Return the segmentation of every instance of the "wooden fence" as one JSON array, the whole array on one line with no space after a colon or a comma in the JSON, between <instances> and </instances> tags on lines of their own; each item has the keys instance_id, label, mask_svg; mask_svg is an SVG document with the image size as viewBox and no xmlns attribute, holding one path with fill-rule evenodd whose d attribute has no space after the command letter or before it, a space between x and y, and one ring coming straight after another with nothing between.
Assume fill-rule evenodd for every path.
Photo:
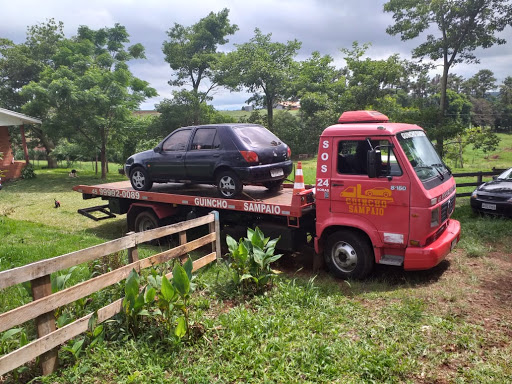
<instances>
[{"instance_id":1,"label":"wooden fence","mask_svg":"<svg viewBox=\"0 0 512 384\"><path fill-rule=\"evenodd\" d=\"M57 347L67 341L86 331L93 312L61 328L56 329L54 310L126 279L133 269L137 271L181 257L198 248L211 244L211 252L193 262L194 271L220 258L220 230L218 214L213 211L211 214L195 219L139 233L133 233L119 239L57 257L40 261L16 268L0 272L0 289L29 281L31 282L33 301L4 313L0 314L0 333L33 319L36 323L38 338L30 343L10 353L0 357L0 377L6 373L40 356L41 367L44 376L53 372L58 368ZM128 250L128 264L58 292L52 294L50 274L121 251ZM180 245L176 247L139 260L136 245L173 234L179 234ZM122 298L96 311L98 324L122 312ZM209 234L187 243L186 230L205 225L209 226ZM171 277L172 272L166 276Z\"/></svg>"},{"instance_id":2,"label":"wooden fence","mask_svg":"<svg viewBox=\"0 0 512 384\"><path fill-rule=\"evenodd\" d=\"M464 173L453 173L454 178L471 177L476 177L478 181L474 182L470 182L456 183L457 188L468 187L472 186L476 187L480 185L486 181L483 180L484 176L490 180L492 176L501 174L506 169L500 169L494 168L490 171L484 171ZM470 192L460 192L455 195L458 197L471 196L472 191Z\"/></svg>"}]
</instances>

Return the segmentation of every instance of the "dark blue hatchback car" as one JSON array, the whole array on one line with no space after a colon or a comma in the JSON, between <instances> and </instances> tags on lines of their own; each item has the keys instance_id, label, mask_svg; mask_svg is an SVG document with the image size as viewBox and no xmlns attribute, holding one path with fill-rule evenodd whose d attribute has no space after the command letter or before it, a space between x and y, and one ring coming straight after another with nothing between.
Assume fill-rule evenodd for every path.
<instances>
[{"instance_id":1,"label":"dark blue hatchback car","mask_svg":"<svg viewBox=\"0 0 512 384\"><path fill-rule=\"evenodd\" d=\"M127 159L125 166L125 174L129 176L133 189L149 191L154 183L180 182L216 184L221 197L231 198L241 193L244 184L262 185L271 190L278 190L283 182L292 170L291 152L288 146L280 141L274 134L262 126L253 124L214 124L185 127L175 130L152 150L135 154Z\"/></svg>"}]
</instances>

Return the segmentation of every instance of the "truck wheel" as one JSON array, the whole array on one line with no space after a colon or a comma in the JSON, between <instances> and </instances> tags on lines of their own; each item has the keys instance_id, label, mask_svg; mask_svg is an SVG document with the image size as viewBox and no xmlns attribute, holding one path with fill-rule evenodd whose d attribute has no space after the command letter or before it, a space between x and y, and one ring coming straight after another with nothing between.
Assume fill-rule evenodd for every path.
<instances>
[{"instance_id":1,"label":"truck wheel","mask_svg":"<svg viewBox=\"0 0 512 384\"><path fill-rule=\"evenodd\" d=\"M331 273L336 277L344 279L362 279L368 275L372 270L375 263L374 256L369 242L361 235L355 232L347 230L340 230L330 235L327 239L325 253L325 259Z\"/></svg>"},{"instance_id":2,"label":"truck wheel","mask_svg":"<svg viewBox=\"0 0 512 384\"><path fill-rule=\"evenodd\" d=\"M130 181L132 186L135 190L142 191L147 191L151 189L153 183L148 173L144 168L140 167L135 167L130 174Z\"/></svg>"},{"instance_id":3,"label":"truck wheel","mask_svg":"<svg viewBox=\"0 0 512 384\"><path fill-rule=\"evenodd\" d=\"M272 181L264 183L263 184L268 190L272 192L276 192L279 191L283 182L283 180L280 180L276 181Z\"/></svg>"},{"instance_id":4,"label":"truck wheel","mask_svg":"<svg viewBox=\"0 0 512 384\"><path fill-rule=\"evenodd\" d=\"M220 195L224 198L232 198L236 196L242 192L243 186L240 180L233 171L228 170L220 173L217 177L217 187Z\"/></svg>"},{"instance_id":5,"label":"truck wheel","mask_svg":"<svg viewBox=\"0 0 512 384\"><path fill-rule=\"evenodd\" d=\"M158 219L152 212L146 211L142 211L136 216L135 221L135 231L137 232L141 232L159 227L159 223Z\"/></svg>"}]
</instances>

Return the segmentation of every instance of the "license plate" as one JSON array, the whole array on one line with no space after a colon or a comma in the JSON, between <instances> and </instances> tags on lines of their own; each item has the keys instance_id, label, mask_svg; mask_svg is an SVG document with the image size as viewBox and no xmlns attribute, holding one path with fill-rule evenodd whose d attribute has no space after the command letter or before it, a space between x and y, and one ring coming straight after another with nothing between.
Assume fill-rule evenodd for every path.
<instances>
[{"instance_id":1,"label":"license plate","mask_svg":"<svg viewBox=\"0 0 512 384\"><path fill-rule=\"evenodd\" d=\"M455 238L451 243L451 250L453 250L457 243L457 238Z\"/></svg>"},{"instance_id":2,"label":"license plate","mask_svg":"<svg viewBox=\"0 0 512 384\"><path fill-rule=\"evenodd\" d=\"M482 209L496 210L496 204L494 204L482 203Z\"/></svg>"},{"instance_id":3,"label":"license plate","mask_svg":"<svg viewBox=\"0 0 512 384\"><path fill-rule=\"evenodd\" d=\"M285 175L283 169L279 168L280 169L271 169L270 171L271 177L277 177Z\"/></svg>"}]
</instances>

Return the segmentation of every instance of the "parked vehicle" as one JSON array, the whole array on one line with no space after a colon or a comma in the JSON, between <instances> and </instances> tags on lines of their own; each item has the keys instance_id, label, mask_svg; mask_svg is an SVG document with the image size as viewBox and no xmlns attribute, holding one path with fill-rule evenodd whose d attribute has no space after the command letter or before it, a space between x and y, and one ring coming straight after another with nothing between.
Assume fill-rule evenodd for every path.
<instances>
[{"instance_id":1,"label":"parked vehicle","mask_svg":"<svg viewBox=\"0 0 512 384\"><path fill-rule=\"evenodd\" d=\"M99 197L108 201L108 205L83 209L82 214L90 216L92 210L127 215L128 229L139 231L206 214L215 209L219 214L222 230L236 238L242 237L247 228L258 226L269 238L280 237L277 247L282 250L299 251L314 247L313 255L324 258L331 272L339 278L363 278L371 272L375 264L397 265L407 270L429 269L439 264L457 243L460 237L460 223L451 218L455 205L455 181L449 169L443 164L422 128L416 125L389 122L385 115L374 111L352 111L343 113L337 124L327 127L320 137L315 186L304 188L302 172L297 172L295 188L286 183L276 194L270 194L260 186L247 186L242 197L235 199L217 198L217 189L208 187L188 189L179 184L160 186L153 192L133 190L127 182L73 187L87 199Z\"/></svg>"},{"instance_id":2,"label":"parked vehicle","mask_svg":"<svg viewBox=\"0 0 512 384\"><path fill-rule=\"evenodd\" d=\"M174 131L152 150L138 153L128 158L125 165L125 173L130 179L132 187L139 191L146 191L152 188L153 183L181 182L194 183L211 183L216 185L221 196L227 198L231 198L241 193L244 184L254 184L261 185L276 192L292 170L291 149L265 127L254 124L217 124L186 127Z\"/></svg>"},{"instance_id":3,"label":"parked vehicle","mask_svg":"<svg viewBox=\"0 0 512 384\"><path fill-rule=\"evenodd\" d=\"M499 175L492 180L481 185L472 193L470 201L472 209L475 213L480 213L505 216L512 218L512 167Z\"/></svg>"}]
</instances>

